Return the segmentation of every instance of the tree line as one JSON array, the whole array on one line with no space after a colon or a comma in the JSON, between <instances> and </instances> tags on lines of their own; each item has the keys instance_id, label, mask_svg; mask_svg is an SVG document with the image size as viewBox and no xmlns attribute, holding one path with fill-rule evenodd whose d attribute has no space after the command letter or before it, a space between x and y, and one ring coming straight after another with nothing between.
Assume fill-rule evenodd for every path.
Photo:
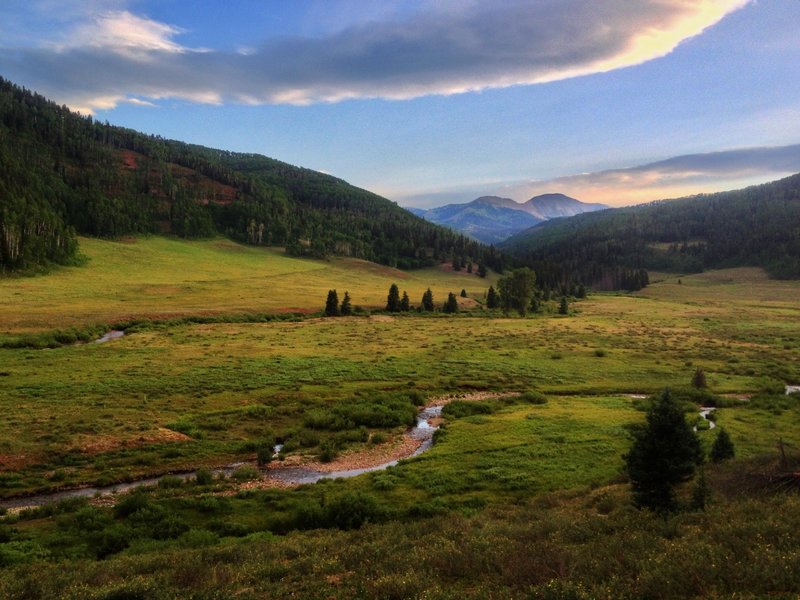
<instances>
[{"instance_id":1,"label":"tree line","mask_svg":"<svg viewBox=\"0 0 800 600\"><path fill-rule=\"evenodd\" d=\"M697 272L707 269L740 266L757 266L765 268L772 277L800 279L800 174L770 183L749 187L741 190L654 202L646 205L589 213L568 219L559 219L539 226L504 243L501 248L536 270L541 278L556 283L571 272L575 280L594 287L632 289L647 285L646 271Z\"/></svg>"}]
</instances>

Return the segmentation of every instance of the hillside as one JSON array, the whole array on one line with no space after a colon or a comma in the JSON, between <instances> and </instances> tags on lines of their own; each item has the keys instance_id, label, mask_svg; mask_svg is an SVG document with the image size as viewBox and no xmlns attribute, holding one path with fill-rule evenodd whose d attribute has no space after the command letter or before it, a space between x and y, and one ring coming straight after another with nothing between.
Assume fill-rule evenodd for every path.
<instances>
[{"instance_id":1,"label":"hillside","mask_svg":"<svg viewBox=\"0 0 800 600\"><path fill-rule=\"evenodd\" d=\"M458 256L500 267L498 254L458 234L419 219L388 200L336 178L258 155L227 152L151 136L86 118L0 78L0 272L24 269L51 262L68 263L76 258L76 233L110 238L139 233L167 233L186 238L209 237L219 233L248 244L285 246L290 254L323 257L329 255L351 256L403 268L427 266Z\"/></svg>"},{"instance_id":2,"label":"hillside","mask_svg":"<svg viewBox=\"0 0 800 600\"><path fill-rule=\"evenodd\" d=\"M498 244L519 232L546 220L605 209L606 205L596 204L588 204L562 194L552 193L534 197L523 203L519 203L509 198L494 196L482 196L468 203L447 205L427 210L409 209L415 214L431 222L448 227L484 243Z\"/></svg>"},{"instance_id":3,"label":"hillside","mask_svg":"<svg viewBox=\"0 0 800 600\"><path fill-rule=\"evenodd\" d=\"M649 204L588 214L543 223L510 238L500 247L539 272L545 272L554 265L573 271L586 283L613 288L607 271L612 268L645 269L678 272L698 272L706 269L742 266L757 266L765 268L771 276L779 278L800 278L800 177L795 175L781 180L740 190L656 202Z\"/></svg>"},{"instance_id":4,"label":"hillside","mask_svg":"<svg viewBox=\"0 0 800 600\"><path fill-rule=\"evenodd\" d=\"M341 297L348 290L354 304L369 308L385 306L389 287L393 282L409 294L412 305L419 305L424 290L431 288L437 305L444 301L449 293L465 289L479 297L496 279L490 272L485 279L465 271L455 272L440 267L403 271L358 259L340 257L322 260L289 256L273 248L247 246L221 238L206 240L182 240L172 237L151 236L120 241L80 237L81 251L87 258L85 267L59 269L46 277L0 279L0 337L71 326L82 327L98 323L108 324L135 318L161 319L191 315L203 315L256 313L315 312L322 310L328 289L337 289Z\"/></svg>"}]
</instances>

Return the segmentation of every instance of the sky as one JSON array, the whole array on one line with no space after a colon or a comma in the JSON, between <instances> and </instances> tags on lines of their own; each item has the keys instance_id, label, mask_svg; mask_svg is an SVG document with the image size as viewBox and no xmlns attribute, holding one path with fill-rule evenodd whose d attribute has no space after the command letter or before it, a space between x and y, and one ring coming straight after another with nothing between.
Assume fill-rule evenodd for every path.
<instances>
[{"instance_id":1,"label":"sky","mask_svg":"<svg viewBox=\"0 0 800 600\"><path fill-rule=\"evenodd\" d=\"M1 0L0 5L0 76L98 119L153 134L227 150L258 153L335 175L406 206L429 207L495 194L522 202L539 193L561 192L585 201L617 206L758 184L800 171L800 0L277 0Z\"/></svg>"}]
</instances>

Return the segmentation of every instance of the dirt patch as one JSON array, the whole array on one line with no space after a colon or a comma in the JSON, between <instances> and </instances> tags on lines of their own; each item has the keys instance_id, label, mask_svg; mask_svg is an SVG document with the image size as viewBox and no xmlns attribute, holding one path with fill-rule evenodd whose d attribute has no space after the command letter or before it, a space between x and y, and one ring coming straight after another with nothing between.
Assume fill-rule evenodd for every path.
<instances>
[{"instance_id":1,"label":"dirt patch","mask_svg":"<svg viewBox=\"0 0 800 600\"><path fill-rule=\"evenodd\" d=\"M192 439L188 436L182 433L165 428L159 428L154 431L148 432L136 438L125 439L108 435L81 436L75 443L72 450L89 455L94 455L116 450L133 448L152 444L186 442Z\"/></svg>"},{"instance_id":2,"label":"dirt patch","mask_svg":"<svg viewBox=\"0 0 800 600\"><path fill-rule=\"evenodd\" d=\"M373 315L369 317L369 320L375 322L391 322L395 321L396 318L391 316L385 315Z\"/></svg>"},{"instance_id":3,"label":"dirt patch","mask_svg":"<svg viewBox=\"0 0 800 600\"><path fill-rule=\"evenodd\" d=\"M498 392L483 391L479 392L474 392L450 394L434 397L430 399L426 406L443 406L453 401L480 401L492 399L499 399L519 396L521 392Z\"/></svg>"},{"instance_id":4,"label":"dirt patch","mask_svg":"<svg viewBox=\"0 0 800 600\"><path fill-rule=\"evenodd\" d=\"M34 458L24 454L0 454L0 472L18 470L28 465L37 462Z\"/></svg>"}]
</instances>

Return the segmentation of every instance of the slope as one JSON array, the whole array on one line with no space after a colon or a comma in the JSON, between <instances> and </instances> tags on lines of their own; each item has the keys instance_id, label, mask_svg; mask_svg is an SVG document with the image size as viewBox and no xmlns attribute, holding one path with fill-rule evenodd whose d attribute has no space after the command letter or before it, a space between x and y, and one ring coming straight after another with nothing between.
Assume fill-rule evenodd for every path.
<instances>
[{"instance_id":1,"label":"slope","mask_svg":"<svg viewBox=\"0 0 800 600\"><path fill-rule=\"evenodd\" d=\"M586 283L597 283L605 277L609 268L651 269L678 272L697 272L705 269L740 266L761 266L776 278L800 278L800 174L781 180L740 190L655 202L651 204L587 214L544 223L517 235L502 244L502 248L527 264L544 269L553 264L576 271Z\"/></svg>"},{"instance_id":2,"label":"slope","mask_svg":"<svg viewBox=\"0 0 800 600\"><path fill-rule=\"evenodd\" d=\"M430 286L438 305L446 298L448 293L466 289L470 294L481 295L494 280L491 273L484 279L465 271L455 272L437 267L410 271L404 271L353 258L333 258L326 260L292 257L277 249L242 245L223 238L188 241L171 237L152 236L114 241L80 237L81 249L88 259L85 267L59 269L46 277L0 279L0 337L73 326L80 327L97 323L112 323L133 318L161 319L180 316L243 313L313 312L322 310L328 289L338 289L340 300L346 290L351 293L353 304L368 308L385 306L389 286L393 283L409 293L412 305L418 304L424 291Z\"/></svg>"},{"instance_id":3,"label":"slope","mask_svg":"<svg viewBox=\"0 0 800 600\"><path fill-rule=\"evenodd\" d=\"M0 79L0 271L14 271L52 262L69 263L76 255L75 233L109 238L138 233L168 233L187 238L208 237L219 233L248 244L285 246L291 254L321 257L333 254L361 258L403 268L429 266L455 254L499 266L497 255L471 240L413 216L392 202L336 178L254 154L241 154L191 145L100 123L72 112L36 94Z\"/></svg>"}]
</instances>

